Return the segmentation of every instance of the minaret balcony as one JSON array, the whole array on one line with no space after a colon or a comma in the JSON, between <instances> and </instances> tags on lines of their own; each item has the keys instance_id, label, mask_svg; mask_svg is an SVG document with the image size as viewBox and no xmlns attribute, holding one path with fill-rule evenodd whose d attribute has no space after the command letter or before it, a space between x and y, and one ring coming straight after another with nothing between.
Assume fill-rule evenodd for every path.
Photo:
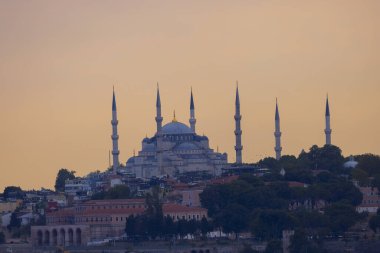
<instances>
[{"instance_id":1,"label":"minaret balcony","mask_svg":"<svg viewBox=\"0 0 380 253\"><path fill-rule=\"evenodd\" d=\"M111 124L113 125L117 125L118 124L118 120L111 120Z\"/></svg>"}]
</instances>

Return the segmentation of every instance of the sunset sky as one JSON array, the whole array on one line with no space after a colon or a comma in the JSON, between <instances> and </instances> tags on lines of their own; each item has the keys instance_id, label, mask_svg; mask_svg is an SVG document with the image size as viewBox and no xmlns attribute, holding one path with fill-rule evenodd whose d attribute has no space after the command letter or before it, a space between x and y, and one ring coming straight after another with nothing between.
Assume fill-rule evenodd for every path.
<instances>
[{"instance_id":1,"label":"sunset sky","mask_svg":"<svg viewBox=\"0 0 380 253\"><path fill-rule=\"evenodd\" d=\"M235 161L234 142L234 115L235 81L239 81L242 121L243 162L254 162L266 156L274 156L274 121L275 101L278 97L281 122L283 154L297 154L315 144L324 145L324 114L326 93L330 99L332 143L340 147L345 155L365 153L380 153L380 0L343 0L309 1L305 0L199 1L13 1L0 1L0 192L6 185L18 185L24 189L53 187L56 175L60 167L75 170L80 177L93 170L104 170L108 165L108 152L111 147L111 112L112 86L115 86L118 111L120 159L123 163L136 151L140 150L142 138L155 134L155 106L156 82L160 83L160 89L164 123L171 122L174 109L178 121L188 124L190 87L193 87L198 133L209 136L211 148L228 153L230 162Z\"/></svg>"}]
</instances>

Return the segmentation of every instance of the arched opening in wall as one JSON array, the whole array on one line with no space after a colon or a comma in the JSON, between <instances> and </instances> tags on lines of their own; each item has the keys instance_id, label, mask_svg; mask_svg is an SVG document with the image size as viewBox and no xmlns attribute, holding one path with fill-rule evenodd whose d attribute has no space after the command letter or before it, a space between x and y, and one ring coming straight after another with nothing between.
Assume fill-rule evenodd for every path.
<instances>
[{"instance_id":1,"label":"arched opening in wall","mask_svg":"<svg viewBox=\"0 0 380 253\"><path fill-rule=\"evenodd\" d=\"M76 243L77 245L81 245L82 243L82 235L81 235L82 233L80 228L77 228L76 231Z\"/></svg>"},{"instance_id":2,"label":"arched opening in wall","mask_svg":"<svg viewBox=\"0 0 380 253\"><path fill-rule=\"evenodd\" d=\"M42 245L43 239L43 235L42 231L39 230L37 233L37 245L40 246Z\"/></svg>"},{"instance_id":3,"label":"arched opening in wall","mask_svg":"<svg viewBox=\"0 0 380 253\"><path fill-rule=\"evenodd\" d=\"M58 243L58 233L56 229L53 229L52 234L52 242L53 246L56 246Z\"/></svg>"},{"instance_id":4,"label":"arched opening in wall","mask_svg":"<svg viewBox=\"0 0 380 253\"><path fill-rule=\"evenodd\" d=\"M73 229L71 227L68 231L68 241L69 245L73 245L74 239L73 233Z\"/></svg>"},{"instance_id":5,"label":"arched opening in wall","mask_svg":"<svg viewBox=\"0 0 380 253\"><path fill-rule=\"evenodd\" d=\"M62 228L60 231L60 240L59 244L62 246L66 245L65 244L66 237L66 233L64 229Z\"/></svg>"},{"instance_id":6,"label":"arched opening in wall","mask_svg":"<svg viewBox=\"0 0 380 253\"><path fill-rule=\"evenodd\" d=\"M44 236L44 244L46 245L50 245L50 231L46 230Z\"/></svg>"}]
</instances>

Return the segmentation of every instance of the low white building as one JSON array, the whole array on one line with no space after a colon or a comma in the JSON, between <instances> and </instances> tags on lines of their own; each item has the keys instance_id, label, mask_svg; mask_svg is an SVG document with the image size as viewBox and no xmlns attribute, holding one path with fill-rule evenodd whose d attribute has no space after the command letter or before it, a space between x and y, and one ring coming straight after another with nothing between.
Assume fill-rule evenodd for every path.
<instances>
[{"instance_id":1,"label":"low white building","mask_svg":"<svg viewBox=\"0 0 380 253\"><path fill-rule=\"evenodd\" d=\"M90 195L91 193L91 189L90 184L88 181L88 180L81 178L77 178L70 180L66 180L65 185L65 192L66 194L74 196L79 194L83 194Z\"/></svg>"},{"instance_id":2,"label":"low white building","mask_svg":"<svg viewBox=\"0 0 380 253\"><path fill-rule=\"evenodd\" d=\"M363 212L376 213L380 206L380 198L378 189L375 187L358 187L358 188L361 192L363 195L362 203L360 205L356 207L357 212L361 213Z\"/></svg>"}]
</instances>

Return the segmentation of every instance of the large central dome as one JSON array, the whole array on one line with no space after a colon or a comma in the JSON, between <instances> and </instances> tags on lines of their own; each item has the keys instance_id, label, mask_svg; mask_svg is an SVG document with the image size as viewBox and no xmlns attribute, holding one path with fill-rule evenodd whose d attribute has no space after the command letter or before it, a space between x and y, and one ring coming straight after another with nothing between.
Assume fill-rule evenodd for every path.
<instances>
[{"instance_id":1,"label":"large central dome","mask_svg":"<svg viewBox=\"0 0 380 253\"><path fill-rule=\"evenodd\" d=\"M163 126L161 130L163 135L164 134L170 135L177 134L189 134L193 133L191 129L186 125L180 122L174 121L172 122L167 124Z\"/></svg>"}]
</instances>

